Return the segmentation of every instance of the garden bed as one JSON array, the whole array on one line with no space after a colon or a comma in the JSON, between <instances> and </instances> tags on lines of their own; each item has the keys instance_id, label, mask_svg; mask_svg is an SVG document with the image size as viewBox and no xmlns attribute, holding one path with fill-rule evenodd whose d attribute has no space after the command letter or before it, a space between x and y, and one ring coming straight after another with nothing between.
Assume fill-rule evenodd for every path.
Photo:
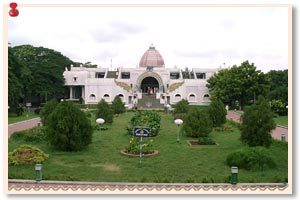
<instances>
[{"instance_id":1,"label":"garden bed","mask_svg":"<svg viewBox=\"0 0 300 200\"><path fill-rule=\"evenodd\" d=\"M123 155L131 157L138 157L141 155L139 154L135 154L127 153L126 150L122 150L120 151L121 155ZM143 157L149 157L154 156L158 154L158 150L154 150L153 153L146 154L142 154Z\"/></svg>"}]
</instances>

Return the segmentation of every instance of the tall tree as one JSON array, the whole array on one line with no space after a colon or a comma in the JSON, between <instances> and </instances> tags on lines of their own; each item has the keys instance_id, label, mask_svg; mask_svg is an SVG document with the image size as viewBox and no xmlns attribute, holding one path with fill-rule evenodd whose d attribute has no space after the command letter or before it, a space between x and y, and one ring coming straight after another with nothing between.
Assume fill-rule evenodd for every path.
<instances>
[{"instance_id":1,"label":"tall tree","mask_svg":"<svg viewBox=\"0 0 300 200\"><path fill-rule=\"evenodd\" d=\"M260 95L267 96L269 92L270 86L270 81L267 75L259 70L257 70L253 63L251 65L247 60L239 66L234 65L234 66L228 69L224 69L220 71L208 79L207 87L209 88L211 93L212 99L219 99L225 104L234 105L237 100L242 109L244 105L245 105L255 102L256 97Z\"/></svg>"},{"instance_id":2,"label":"tall tree","mask_svg":"<svg viewBox=\"0 0 300 200\"><path fill-rule=\"evenodd\" d=\"M269 98L269 100L280 100L283 104L287 105L288 103L288 70L272 70L267 73L268 77L269 76L271 83Z\"/></svg>"},{"instance_id":3,"label":"tall tree","mask_svg":"<svg viewBox=\"0 0 300 200\"><path fill-rule=\"evenodd\" d=\"M254 104L248 107L247 106L243 115L242 115L241 138L242 141L250 146L263 146L268 147L271 145L272 141L272 137L270 132L276 127L276 125L273 119L273 112L271 111L269 103L261 96L260 95L258 101Z\"/></svg>"}]
</instances>

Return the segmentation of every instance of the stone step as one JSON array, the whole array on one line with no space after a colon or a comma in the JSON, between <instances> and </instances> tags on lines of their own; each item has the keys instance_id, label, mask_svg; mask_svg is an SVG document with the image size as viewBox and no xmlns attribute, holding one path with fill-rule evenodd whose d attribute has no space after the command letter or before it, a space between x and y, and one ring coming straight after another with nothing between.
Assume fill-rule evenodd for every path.
<instances>
[{"instance_id":1,"label":"stone step","mask_svg":"<svg viewBox=\"0 0 300 200\"><path fill-rule=\"evenodd\" d=\"M147 94L143 94L141 99L138 100L138 107L149 108L157 108L162 109L164 105L160 104L160 100L158 99L156 99L156 95L154 94L149 95Z\"/></svg>"}]
</instances>

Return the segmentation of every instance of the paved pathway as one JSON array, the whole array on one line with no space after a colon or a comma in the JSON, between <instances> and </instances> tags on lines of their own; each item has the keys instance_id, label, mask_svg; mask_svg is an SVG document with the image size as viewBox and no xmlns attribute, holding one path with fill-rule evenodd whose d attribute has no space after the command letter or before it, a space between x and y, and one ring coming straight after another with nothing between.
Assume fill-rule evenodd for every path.
<instances>
[{"instance_id":1,"label":"paved pathway","mask_svg":"<svg viewBox=\"0 0 300 200\"><path fill-rule=\"evenodd\" d=\"M281 140L282 135L285 135L286 141L288 141L288 127L278 126L272 131L272 137L276 139ZM229 119L233 120L237 122L240 122L240 114L237 112L231 110L229 111L228 112L226 118Z\"/></svg>"},{"instance_id":2,"label":"paved pathway","mask_svg":"<svg viewBox=\"0 0 300 200\"><path fill-rule=\"evenodd\" d=\"M13 123L8 125L8 137L10 137L14 132L28 129L32 128L38 125L38 122L39 124L41 120L38 116L38 118L34 118L29 120Z\"/></svg>"}]
</instances>

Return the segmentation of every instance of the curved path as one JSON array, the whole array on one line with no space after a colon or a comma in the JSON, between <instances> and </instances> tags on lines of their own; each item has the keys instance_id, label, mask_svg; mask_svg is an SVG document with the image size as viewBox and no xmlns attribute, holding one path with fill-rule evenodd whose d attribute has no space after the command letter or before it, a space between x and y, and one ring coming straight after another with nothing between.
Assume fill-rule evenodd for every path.
<instances>
[{"instance_id":1,"label":"curved path","mask_svg":"<svg viewBox=\"0 0 300 200\"><path fill-rule=\"evenodd\" d=\"M277 125L277 126L274 130L273 129L271 134L273 138L280 140L282 139L282 135L285 135L286 141L288 141L288 127L281 126ZM237 112L230 110L229 110L226 117L228 118L226 119L230 119L235 121L236 122L240 123L240 117L241 115Z\"/></svg>"},{"instance_id":2,"label":"curved path","mask_svg":"<svg viewBox=\"0 0 300 200\"><path fill-rule=\"evenodd\" d=\"M41 123L41 119L38 117L39 118L35 118L27 120L14 123L8 125L8 137L10 137L14 132L19 131L20 131L32 128L36 126L38 126L39 123Z\"/></svg>"}]
</instances>

